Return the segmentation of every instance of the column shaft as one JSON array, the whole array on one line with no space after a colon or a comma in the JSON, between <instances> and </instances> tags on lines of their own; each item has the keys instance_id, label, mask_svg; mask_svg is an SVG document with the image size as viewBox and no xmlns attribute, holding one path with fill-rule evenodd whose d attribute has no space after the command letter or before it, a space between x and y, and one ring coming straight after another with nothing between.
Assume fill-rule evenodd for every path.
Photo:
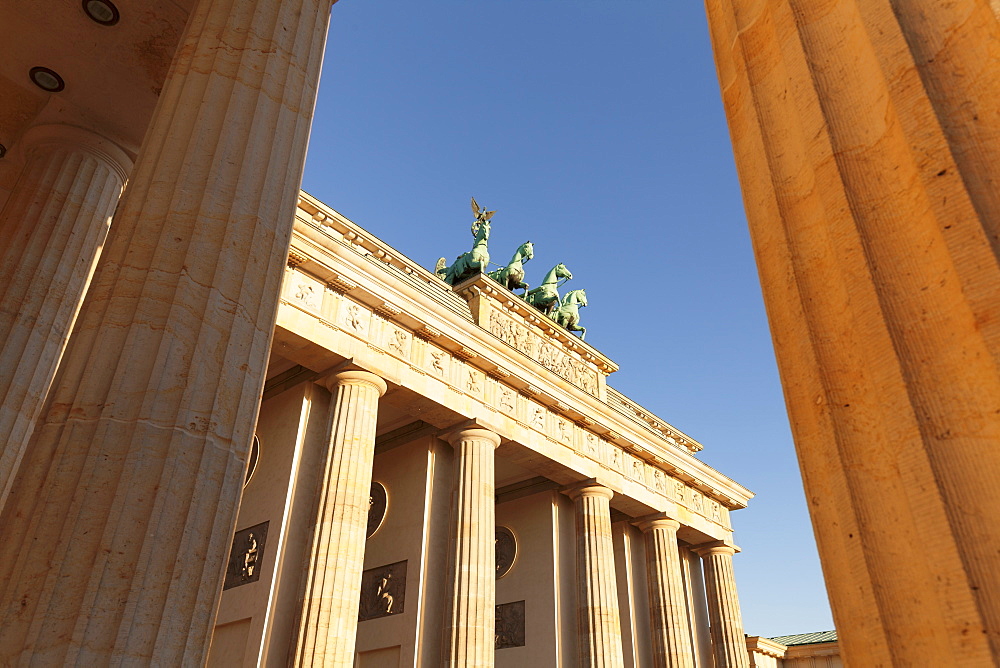
<instances>
[{"instance_id":1,"label":"column shaft","mask_svg":"<svg viewBox=\"0 0 1000 668\"><path fill-rule=\"evenodd\" d=\"M104 138L70 126L37 126L29 130L18 143L26 155L25 165L0 216L3 247L0 251L0 508L5 502L16 470L53 378L109 226L111 217L132 164L125 152Z\"/></svg>"},{"instance_id":2,"label":"column shaft","mask_svg":"<svg viewBox=\"0 0 1000 668\"><path fill-rule=\"evenodd\" d=\"M359 595L363 565L377 417L378 398L386 391L385 381L375 375L361 371L346 371L332 376L327 384L333 394L330 410L330 431L327 458L318 499L317 515L305 576L305 584L297 639L291 664L295 666L326 666L345 668L353 666L359 607Z\"/></svg>"},{"instance_id":3,"label":"column shaft","mask_svg":"<svg viewBox=\"0 0 1000 668\"><path fill-rule=\"evenodd\" d=\"M610 500L614 494L610 489L597 485L587 485L566 491L575 503L577 554L576 562L578 587L577 594L580 665L590 668L624 668L624 659L610 516Z\"/></svg>"},{"instance_id":4,"label":"column shaft","mask_svg":"<svg viewBox=\"0 0 1000 668\"><path fill-rule=\"evenodd\" d=\"M656 668L694 668L694 657L687 606L676 534L679 523L672 519L658 518L638 523L645 536L647 576L651 616L654 664Z\"/></svg>"},{"instance_id":5,"label":"column shaft","mask_svg":"<svg viewBox=\"0 0 1000 668\"><path fill-rule=\"evenodd\" d=\"M702 556L706 585L712 646L717 668L749 668L749 657L743 627L733 568L732 557L735 552L733 547L719 544L697 550Z\"/></svg>"},{"instance_id":6,"label":"column shaft","mask_svg":"<svg viewBox=\"0 0 1000 668\"><path fill-rule=\"evenodd\" d=\"M915 0L706 0L718 71L779 366L834 616L846 662L873 665L987 665L1000 656L1000 528L992 519L1000 515L1000 412L1000 226L996 165L1000 163L1000 56L1000 27L986 2Z\"/></svg>"},{"instance_id":7,"label":"column shaft","mask_svg":"<svg viewBox=\"0 0 1000 668\"><path fill-rule=\"evenodd\" d=\"M447 610L445 618L445 665L454 668L490 667L494 665L495 609L495 509L494 452L500 441L499 436L487 430L474 428L460 431L450 435L449 440L455 449L453 510L451 531Z\"/></svg>"},{"instance_id":8,"label":"column shaft","mask_svg":"<svg viewBox=\"0 0 1000 668\"><path fill-rule=\"evenodd\" d=\"M205 660L255 424L318 80L331 0L200 0L194 5L103 253L42 417L36 426L0 520L6 534L0 550L0 663L27 665L100 665L119 664L200 665Z\"/></svg>"}]
</instances>

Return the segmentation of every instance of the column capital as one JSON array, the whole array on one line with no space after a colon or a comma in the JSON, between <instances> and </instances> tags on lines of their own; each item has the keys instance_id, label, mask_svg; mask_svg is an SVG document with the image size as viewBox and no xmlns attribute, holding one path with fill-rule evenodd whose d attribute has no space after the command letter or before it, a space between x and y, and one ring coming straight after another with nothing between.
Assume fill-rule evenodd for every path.
<instances>
[{"instance_id":1,"label":"column capital","mask_svg":"<svg viewBox=\"0 0 1000 668\"><path fill-rule=\"evenodd\" d=\"M588 480L573 484L564 488L560 491L574 500L581 497L602 497L611 500L614 495L614 491L607 487L599 483L594 479Z\"/></svg>"},{"instance_id":2,"label":"column capital","mask_svg":"<svg viewBox=\"0 0 1000 668\"><path fill-rule=\"evenodd\" d=\"M379 397L384 395L388 389L386 381L377 375L367 371L356 369L351 369L333 373L319 380L322 385L332 392L339 386L344 385L367 385L376 389L379 393Z\"/></svg>"},{"instance_id":3,"label":"column capital","mask_svg":"<svg viewBox=\"0 0 1000 668\"><path fill-rule=\"evenodd\" d=\"M477 426L468 426L442 435L442 438L450 443L453 447L458 445L462 440L475 439L481 439L492 443L494 449L498 447L501 441L501 437L491 430Z\"/></svg>"},{"instance_id":4,"label":"column capital","mask_svg":"<svg viewBox=\"0 0 1000 668\"><path fill-rule=\"evenodd\" d=\"M26 131L19 141L23 155L27 156L35 149L45 146L61 146L86 152L98 158L114 169L122 181L126 181L133 167L134 162L131 156L122 148L111 140L94 132L75 126L57 123L32 126Z\"/></svg>"},{"instance_id":5,"label":"column capital","mask_svg":"<svg viewBox=\"0 0 1000 668\"><path fill-rule=\"evenodd\" d=\"M727 554L731 556L741 551L739 547L734 544L721 540L708 542L692 546L691 549L700 556L703 557L715 554Z\"/></svg>"},{"instance_id":6,"label":"column capital","mask_svg":"<svg viewBox=\"0 0 1000 668\"><path fill-rule=\"evenodd\" d=\"M676 533L680 526L680 522L664 513L661 512L637 518L632 521L632 524L636 526L645 533L649 532L656 529L665 529L670 530Z\"/></svg>"}]
</instances>

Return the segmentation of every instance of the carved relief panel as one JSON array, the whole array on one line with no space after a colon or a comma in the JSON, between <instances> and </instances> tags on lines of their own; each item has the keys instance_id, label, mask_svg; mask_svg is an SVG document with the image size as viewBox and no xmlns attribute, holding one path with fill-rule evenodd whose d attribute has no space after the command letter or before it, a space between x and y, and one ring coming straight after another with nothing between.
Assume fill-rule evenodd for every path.
<instances>
[{"instance_id":1,"label":"carved relief panel","mask_svg":"<svg viewBox=\"0 0 1000 668\"><path fill-rule=\"evenodd\" d=\"M389 353L404 359L408 359L412 337L409 332L387 323L386 328L386 335L385 348Z\"/></svg>"},{"instance_id":2,"label":"carved relief panel","mask_svg":"<svg viewBox=\"0 0 1000 668\"><path fill-rule=\"evenodd\" d=\"M497 605L495 619L495 650L508 648L525 646L525 600Z\"/></svg>"},{"instance_id":3,"label":"carved relief panel","mask_svg":"<svg viewBox=\"0 0 1000 668\"><path fill-rule=\"evenodd\" d=\"M297 306L319 314L322 308L324 288L323 284L317 280L293 268L288 268L285 274L282 295L284 299Z\"/></svg>"},{"instance_id":4,"label":"carved relief panel","mask_svg":"<svg viewBox=\"0 0 1000 668\"><path fill-rule=\"evenodd\" d=\"M258 581L259 579L269 522L264 522L257 525L237 531L234 537L224 582L224 590Z\"/></svg>"},{"instance_id":5,"label":"carved relief panel","mask_svg":"<svg viewBox=\"0 0 1000 668\"><path fill-rule=\"evenodd\" d=\"M366 621L404 612L407 560L362 571L361 596L359 610L359 621Z\"/></svg>"},{"instance_id":6,"label":"carved relief panel","mask_svg":"<svg viewBox=\"0 0 1000 668\"><path fill-rule=\"evenodd\" d=\"M556 374L590 394L598 396L598 371L589 365L566 352L562 347L547 340L539 333L532 331L524 324L499 311L491 310L489 320L489 331L502 340Z\"/></svg>"},{"instance_id":7,"label":"carved relief panel","mask_svg":"<svg viewBox=\"0 0 1000 668\"><path fill-rule=\"evenodd\" d=\"M349 333L360 338L366 337L369 331L371 322L371 312L367 309L354 302L347 299L342 299L340 304L338 321L337 324L343 329Z\"/></svg>"}]
</instances>

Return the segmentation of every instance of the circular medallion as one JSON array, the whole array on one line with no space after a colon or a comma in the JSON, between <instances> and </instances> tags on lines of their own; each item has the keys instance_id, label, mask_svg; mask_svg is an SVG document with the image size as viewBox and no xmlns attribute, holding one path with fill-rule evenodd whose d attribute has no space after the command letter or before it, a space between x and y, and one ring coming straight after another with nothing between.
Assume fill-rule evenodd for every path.
<instances>
[{"instance_id":1,"label":"circular medallion","mask_svg":"<svg viewBox=\"0 0 1000 668\"><path fill-rule=\"evenodd\" d=\"M516 540L511 530L506 527L501 526L496 528L495 537L496 569L496 577L500 578L507 574L511 568L516 558Z\"/></svg>"},{"instance_id":2,"label":"circular medallion","mask_svg":"<svg viewBox=\"0 0 1000 668\"><path fill-rule=\"evenodd\" d=\"M386 515L387 503L387 492L385 487L379 482L373 481L370 490L369 507L366 538L370 538L380 527Z\"/></svg>"},{"instance_id":3,"label":"circular medallion","mask_svg":"<svg viewBox=\"0 0 1000 668\"><path fill-rule=\"evenodd\" d=\"M256 433L253 438L249 459L247 472L245 480L244 487L248 484L256 468L259 459L260 447L260 443Z\"/></svg>"}]
</instances>

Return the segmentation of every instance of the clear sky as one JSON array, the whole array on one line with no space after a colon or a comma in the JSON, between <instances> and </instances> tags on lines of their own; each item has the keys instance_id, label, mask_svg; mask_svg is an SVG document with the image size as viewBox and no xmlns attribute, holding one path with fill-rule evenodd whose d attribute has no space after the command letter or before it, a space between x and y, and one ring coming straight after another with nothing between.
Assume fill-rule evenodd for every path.
<instances>
[{"instance_id":1,"label":"clear sky","mask_svg":"<svg viewBox=\"0 0 1000 668\"><path fill-rule=\"evenodd\" d=\"M534 241L535 257L525 268L532 286L556 263L564 262L575 276L565 289L586 288L590 305L580 312L590 342L622 367L608 383L706 445L699 458L757 493L748 508L732 515L742 552L734 561L747 634L770 636L833 629L781 393L729 141L701 1L688 0L343 0L335 4L303 188L425 267L469 250L470 197L495 210L489 249L493 260L505 264L521 242Z\"/></svg>"}]
</instances>

